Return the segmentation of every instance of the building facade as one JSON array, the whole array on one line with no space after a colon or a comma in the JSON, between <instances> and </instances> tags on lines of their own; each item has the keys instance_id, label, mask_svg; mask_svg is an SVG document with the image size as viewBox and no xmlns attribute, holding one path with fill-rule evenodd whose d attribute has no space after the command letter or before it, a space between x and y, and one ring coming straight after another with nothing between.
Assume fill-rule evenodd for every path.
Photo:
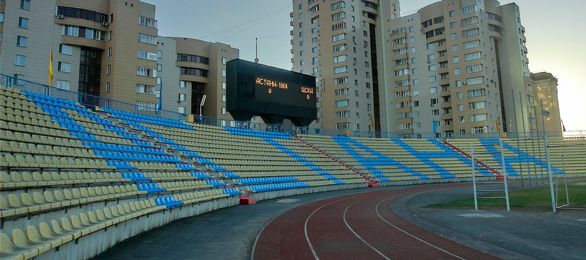
<instances>
[{"instance_id":1,"label":"building facade","mask_svg":"<svg viewBox=\"0 0 586 260\"><path fill-rule=\"evenodd\" d=\"M3 14L2 33L2 41L0 49L0 69L3 73L23 79L53 85L59 88L78 92L89 95L104 97L138 105L144 110L154 110L156 105L155 88L156 83L157 39L158 32L155 17L155 6L135 0L120 1L102 0L89 1L57 0L34 1L30 0L9 0L2 3L0 9ZM54 78L53 82L48 82L49 55L52 50L53 56L53 64Z\"/></svg>"},{"instance_id":2,"label":"building facade","mask_svg":"<svg viewBox=\"0 0 586 260\"><path fill-rule=\"evenodd\" d=\"M202 115L227 120L231 119L225 108L225 62L239 57L239 51L225 44L207 42L194 39L159 37L155 15L155 6L136 0L117 1L113 0L36 0L8 0L0 2L0 71L4 74L29 81L52 85L61 89L106 98L136 105L139 110L152 111L159 109L187 114L200 114L199 107L203 95L207 96ZM52 50L54 81L48 83L49 56Z\"/></svg>"},{"instance_id":3,"label":"building facade","mask_svg":"<svg viewBox=\"0 0 586 260\"><path fill-rule=\"evenodd\" d=\"M518 103L517 97L524 97L530 93L527 87L529 74L526 42L517 4L500 5L497 0L444 0L425 7L414 14L385 21L390 29L389 37L384 42L382 62L389 65L379 68L379 75L385 87L381 94L383 130L405 136L421 136L450 137L456 135L491 133L500 132L529 132L528 109Z\"/></svg>"},{"instance_id":4,"label":"building facade","mask_svg":"<svg viewBox=\"0 0 586 260\"><path fill-rule=\"evenodd\" d=\"M213 43L195 39L172 37L159 37L159 48L160 60L157 66L159 79L160 103L163 110L172 111L187 114L201 115L211 118L208 120L220 120L225 122L233 119L226 110L226 62L239 57L239 50L222 43ZM206 100L200 112L200 104L205 94Z\"/></svg>"},{"instance_id":5,"label":"building facade","mask_svg":"<svg viewBox=\"0 0 586 260\"><path fill-rule=\"evenodd\" d=\"M382 21L398 17L400 10L398 0L329 1L305 0L293 0L293 10L291 14L291 35L292 70L317 77L318 99L318 122L314 122L310 127L329 129L335 129L339 131L376 131L380 130L379 88L383 88L379 78L379 63L378 54L383 38L385 25Z\"/></svg>"}]
</instances>

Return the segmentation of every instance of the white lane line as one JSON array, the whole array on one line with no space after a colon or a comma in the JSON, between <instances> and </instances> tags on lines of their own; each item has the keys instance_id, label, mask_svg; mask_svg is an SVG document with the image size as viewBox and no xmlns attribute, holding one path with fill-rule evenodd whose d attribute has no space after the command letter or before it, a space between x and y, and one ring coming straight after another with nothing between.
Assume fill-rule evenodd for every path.
<instances>
[{"instance_id":1,"label":"white lane line","mask_svg":"<svg viewBox=\"0 0 586 260\"><path fill-rule=\"evenodd\" d=\"M343 216L343 220L347 228L358 238L366 245L369 247L382 257L387 260L391 260L391 258L385 255L369 243L364 239L353 229L352 228L347 221L346 215L347 217L347 212L351 206L357 202L359 201L355 201L347 206L344 211Z\"/></svg>"},{"instance_id":2,"label":"white lane line","mask_svg":"<svg viewBox=\"0 0 586 260\"><path fill-rule=\"evenodd\" d=\"M379 206L384 202L392 198L388 198L384 200L383 200L376 205L375 208L377 215L380 219L392 227L409 236L423 243L436 249L452 256L458 259L466 259L446 250L441 248L426 241L406 231L391 223L387 220L383 218L379 211Z\"/></svg>"},{"instance_id":3,"label":"white lane line","mask_svg":"<svg viewBox=\"0 0 586 260\"><path fill-rule=\"evenodd\" d=\"M314 214L320 210L325 207L333 204L337 202L350 199L356 197L360 197L364 196L369 195L372 193L370 192L366 192L362 193L358 193L356 194L347 195L342 198L328 203L321 206L310 213L306 219L304 225L304 230L305 238L315 259L318 260L320 259L316 252L314 247L309 237L308 228L307 230L308 223L311 218Z\"/></svg>"},{"instance_id":4,"label":"white lane line","mask_svg":"<svg viewBox=\"0 0 586 260\"><path fill-rule=\"evenodd\" d=\"M320 259L316 252L314 247L310 240L307 227L308 225L308 223L312 216L318 211L325 207L340 201L347 199L348 198L343 198L345 199L340 199L330 202L319 207L309 214L305 221L304 226L304 233L306 241L315 259L318 260Z\"/></svg>"}]
</instances>

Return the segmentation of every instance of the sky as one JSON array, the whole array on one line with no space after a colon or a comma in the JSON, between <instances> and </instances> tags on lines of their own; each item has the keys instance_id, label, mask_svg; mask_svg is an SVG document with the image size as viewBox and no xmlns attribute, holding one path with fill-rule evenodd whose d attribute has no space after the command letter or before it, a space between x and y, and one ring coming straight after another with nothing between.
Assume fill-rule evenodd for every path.
<instances>
[{"instance_id":1,"label":"sky","mask_svg":"<svg viewBox=\"0 0 586 260\"><path fill-rule=\"evenodd\" d=\"M159 24L159 34L165 36L177 36L201 39L207 41L227 43L240 50L240 57L247 60L255 60L255 38L258 37L259 55L260 62L266 64L286 69L291 69L290 37L289 32L291 30L289 13L292 9L292 0L142 0L156 5ZM586 17L583 13L585 4L583 0L519 0L515 1L501 0L501 4L516 2L520 7L522 23L526 29L527 45L531 72L551 71L559 80L558 87L561 115L567 130L586 130L586 66L581 63L586 62L586 33ZM401 0L402 14L410 14L437 0Z\"/></svg>"}]
</instances>

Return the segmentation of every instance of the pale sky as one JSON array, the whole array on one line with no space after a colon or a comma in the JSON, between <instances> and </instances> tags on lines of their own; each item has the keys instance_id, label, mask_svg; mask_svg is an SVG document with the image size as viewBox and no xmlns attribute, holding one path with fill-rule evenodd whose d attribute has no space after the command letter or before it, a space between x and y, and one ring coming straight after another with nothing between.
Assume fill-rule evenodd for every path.
<instances>
[{"instance_id":1,"label":"pale sky","mask_svg":"<svg viewBox=\"0 0 586 260\"><path fill-rule=\"evenodd\" d=\"M254 61L255 53L255 37L259 37L259 58L262 63L291 70L289 13L292 9L292 0L142 0L157 5L157 18L159 22L159 34L166 36L180 36L227 43L240 50L240 58ZM502 4L516 2L520 7L522 22L526 29L528 53L531 72L549 71L559 79L559 96L562 119L568 130L586 130L586 66L579 61L586 62L586 36L583 32L586 28L586 16L583 12L586 4L583 0L519 0L515 1L501 0ZM404 14L415 12L426 5L438 1L434 0L401 0L401 9Z\"/></svg>"}]
</instances>

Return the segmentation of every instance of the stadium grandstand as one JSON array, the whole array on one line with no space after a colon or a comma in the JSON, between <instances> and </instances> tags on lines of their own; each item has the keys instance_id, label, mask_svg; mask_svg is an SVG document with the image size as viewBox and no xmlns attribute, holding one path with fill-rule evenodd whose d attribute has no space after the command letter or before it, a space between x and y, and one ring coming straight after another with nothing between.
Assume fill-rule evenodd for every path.
<instances>
[{"instance_id":1,"label":"stadium grandstand","mask_svg":"<svg viewBox=\"0 0 586 260\"><path fill-rule=\"evenodd\" d=\"M527 144L536 141L531 138L502 138L505 166L500 165L500 136L468 136L451 139L370 138L344 134L331 136L260 130L233 126L208 125L191 122L181 115L142 110L134 106L97 98L83 98L77 94L2 75L0 91L0 259L83 259L92 257L128 238L176 220L244 203L299 194L394 185L470 181L473 164L483 178L499 180L504 168L511 179L520 178L523 173L551 171L554 175L586 176L585 153L586 139L577 137L566 139L559 137L550 138L549 154L551 166L545 158L545 148ZM472 144L485 150L484 155L474 158L468 153Z\"/></svg>"}]
</instances>

